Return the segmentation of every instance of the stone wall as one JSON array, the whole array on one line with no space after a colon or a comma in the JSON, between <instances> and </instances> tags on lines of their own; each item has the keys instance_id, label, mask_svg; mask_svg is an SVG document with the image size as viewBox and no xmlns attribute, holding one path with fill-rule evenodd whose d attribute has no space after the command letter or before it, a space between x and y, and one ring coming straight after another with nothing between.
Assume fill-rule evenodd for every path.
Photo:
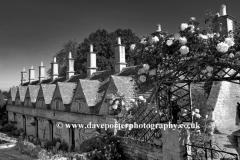
<instances>
[{"instance_id":1,"label":"stone wall","mask_svg":"<svg viewBox=\"0 0 240 160\"><path fill-rule=\"evenodd\" d=\"M236 110L237 102L240 102L240 85L238 84L237 84L224 81L222 82L214 82L214 85L213 85L209 96L208 103L213 109L212 118L215 122L217 129L223 130L236 126Z\"/></svg>"},{"instance_id":2,"label":"stone wall","mask_svg":"<svg viewBox=\"0 0 240 160\"><path fill-rule=\"evenodd\" d=\"M121 144L120 144L122 151L123 149L124 159L127 160L161 160L163 159L162 148L157 148L153 145L151 145L147 143L134 140L126 138L122 138L121 140Z\"/></svg>"}]
</instances>

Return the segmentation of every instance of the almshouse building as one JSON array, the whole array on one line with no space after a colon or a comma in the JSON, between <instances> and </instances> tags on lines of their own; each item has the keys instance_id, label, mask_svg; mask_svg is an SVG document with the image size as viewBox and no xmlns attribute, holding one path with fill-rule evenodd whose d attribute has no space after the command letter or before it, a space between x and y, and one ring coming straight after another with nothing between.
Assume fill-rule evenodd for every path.
<instances>
[{"instance_id":1,"label":"almshouse building","mask_svg":"<svg viewBox=\"0 0 240 160\"><path fill-rule=\"evenodd\" d=\"M26 80L26 73L25 68L21 73L21 85L10 89L11 97L8 102L8 109L9 121L14 121L18 129L22 128L26 134L36 137L42 140L47 140L52 141L54 137L65 141L69 144L69 148L73 146L77 149L82 141L96 132L96 129L86 129L82 131L79 129L68 128L64 127L60 129L56 127L56 123L61 122L64 124L89 124L90 122L94 124L111 123L115 123L114 117L109 114L109 102L111 99L110 94L114 94L120 92L124 94L127 100L135 97L135 87L133 79L130 75L136 75L140 66L126 67L125 56L125 47L121 44L121 40L119 37L118 43L115 47L115 70L96 71L97 66L96 61L96 53L93 52L93 46L91 45L87 60L88 67L87 74L78 75L74 75L74 60L69 52L66 77L58 77L58 64L55 56L51 64L52 72L51 78L45 79L45 67L41 61L39 68L39 76L38 80L35 80L35 71L32 66L29 70L29 81Z\"/></svg>"}]
</instances>

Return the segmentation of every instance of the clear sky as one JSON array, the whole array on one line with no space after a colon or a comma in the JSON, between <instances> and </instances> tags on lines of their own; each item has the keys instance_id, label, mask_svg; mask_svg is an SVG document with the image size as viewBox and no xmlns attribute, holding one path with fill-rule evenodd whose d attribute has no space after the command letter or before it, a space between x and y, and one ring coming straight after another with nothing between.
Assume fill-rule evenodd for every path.
<instances>
[{"instance_id":1,"label":"clear sky","mask_svg":"<svg viewBox=\"0 0 240 160\"><path fill-rule=\"evenodd\" d=\"M136 34L140 36L150 34L155 31L159 22L162 26L162 30L171 33L177 32L181 23L188 22L190 17L196 17L199 22L203 25L205 16L204 11L211 10L215 12L219 10L220 6L224 3L227 7L227 14L234 16L239 20L240 12L240 0L163 0L74 0L0 0L0 88L2 90L8 90L12 86L16 86L20 84L20 73L24 66L28 70L32 65L36 70L36 80L38 77L38 66L42 60L48 71L50 64L54 55L60 50L62 45L69 40L75 38L79 44L86 36L100 28L104 28L110 32L120 28L129 28L135 31Z\"/></svg>"}]
</instances>

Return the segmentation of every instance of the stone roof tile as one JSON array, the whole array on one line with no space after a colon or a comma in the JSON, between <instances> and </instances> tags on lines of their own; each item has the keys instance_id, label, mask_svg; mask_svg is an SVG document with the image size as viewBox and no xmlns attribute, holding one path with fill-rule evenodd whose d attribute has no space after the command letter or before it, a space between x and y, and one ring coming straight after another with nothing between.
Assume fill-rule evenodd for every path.
<instances>
[{"instance_id":1,"label":"stone roof tile","mask_svg":"<svg viewBox=\"0 0 240 160\"><path fill-rule=\"evenodd\" d=\"M112 79L114 84L116 87L118 91L118 92L122 93L125 97L125 98L128 103L130 99L135 97L135 83L133 78L132 77L122 76L113 76L115 75L111 76Z\"/></svg>"},{"instance_id":2,"label":"stone roof tile","mask_svg":"<svg viewBox=\"0 0 240 160\"><path fill-rule=\"evenodd\" d=\"M58 82L57 84L59 88L63 103L64 104L70 104L72 100L74 93L75 90L77 85L76 83L64 82Z\"/></svg>"},{"instance_id":3,"label":"stone roof tile","mask_svg":"<svg viewBox=\"0 0 240 160\"><path fill-rule=\"evenodd\" d=\"M42 84L41 87L42 89L45 102L45 104L50 104L53 96L54 90L55 92L56 85L54 84Z\"/></svg>"},{"instance_id":4,"label":"stone roof tile","mask_svg":"<svg viewBox=\"0 0 240 160\"><path fill-rule=\"evenodd\" d=\"M100 83L98 80L86 80L80 79L79 81L83 90L84 96L85 94L86 101L89 107L90 106L95 106L97 102L98 98L98 90Z\"/></svg>"},{"instance_id":5,"label":"stone roof tile","mask_svg":"<svg viewBox=\"0 0 240 160\"><path fill-rule=\"evenodd\" d=\"M27 86L19 86L18 89L21 103L22 102L24 102L25 97L27 89Z\"/></svg>"},{"instance_id":6,"label":"stone roof tile","mask_svg":"<svg viewBox=\"0 0 240 160\"><path fill-rule=\"evenodd\" d=\"M17 91L18 87L11 87L10 90L10 95L13 102L15 101Z\"/></svg>"},{"instance_id":7,"label":"stone roof tile","mask_svg":"<svg viewBox=\"0 0 240 160\"><path fill-rule=\"evenodd\" d=\"M28 88L31 100L32 103L35 103L37 98L40 87L39 85L29 85Z\"/></svg>"}]
</instances>

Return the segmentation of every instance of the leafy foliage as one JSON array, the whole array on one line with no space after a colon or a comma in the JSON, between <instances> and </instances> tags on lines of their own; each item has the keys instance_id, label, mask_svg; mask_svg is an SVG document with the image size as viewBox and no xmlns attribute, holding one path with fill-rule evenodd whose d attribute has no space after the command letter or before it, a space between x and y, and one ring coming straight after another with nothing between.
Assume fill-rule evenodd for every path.
<instances>
[{"instance_id":1,"label":"leafy foliage","mask_svg":"<svg viewBox=\"0 0 240 160\"><path fill-rule=\"evenodd\" d=\"M65 44L64 44L62 49L56 54L57 58L57 61L59 65L59 75L61 76L65 76L66 74L66 62L67 56L69 52L72 52L73 58L75 58L75 62L74 67L76 74L80 74L88 72L87 71L87 54L89 53L90 45L91 43L94 47L94 50L97 54L97 70L100 70L113 69L114 65L114 46L116 42L117 37L121 37L122 41L122 44L124 44L126 49L126 60L129 66L130 65L135 65L135 56L130 51L130 45L136 43L140 40L131 29L117 29L116 31L109 33L107 30L103 29L98 29L97 31L92 33L87 37L83 40L83 42L79 44L74 40L70 40ZM52 70L48 70L48 75L50 75Z\"/></svg>"}]
</instances>

